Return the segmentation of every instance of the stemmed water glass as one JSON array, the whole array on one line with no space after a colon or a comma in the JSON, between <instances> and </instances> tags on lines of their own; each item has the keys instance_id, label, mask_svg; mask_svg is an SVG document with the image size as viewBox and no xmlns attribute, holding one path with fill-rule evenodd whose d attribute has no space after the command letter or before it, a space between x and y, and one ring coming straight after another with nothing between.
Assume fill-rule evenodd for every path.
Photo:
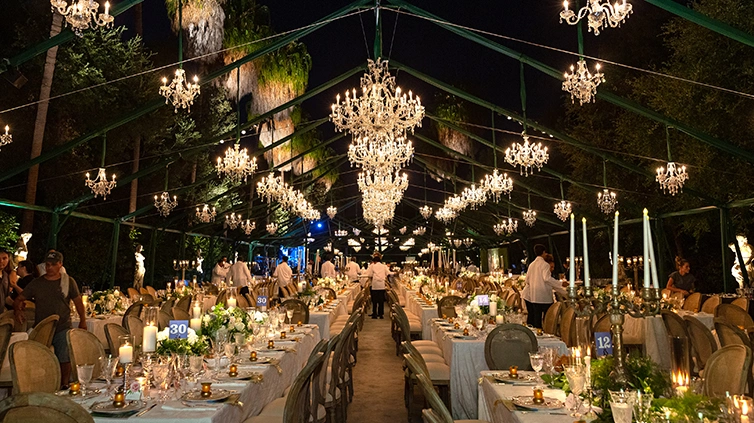
<instances>
[{"instance_id":1,"label":"stemmed water glass","mask_svg":"<svg viewBox=\"0 0 754 423\"><path fill-rule=\"evenodd\" d=\"M633 407L636 401L636 392L632 391L622 391L609 391L610 395L610 405L613 417L615 423L631 423L633 411Z\"/></svg>"},{"instance_id":2,"label":"stemmed water glass","mask_svg":"<svg viewBox=\"0 0 754 423\"><path fill-rule=\"evenodd\" d=\"M111 354L106 357L99 357L102 378L104 378L107 384L107 389L108 396L111 389L111 384L113 379L113 375L116 367L118 363L118 357L113 357Z\"/></svg>"},{"instance_id":3,"label":"stemmed water glass","mask_svg":"<svg viewBox=\"0 0 754 423\"><path fill-rule=\"evenodd\" d=\"M539 353L543 356L543 360L544 364L543 367L548 375L550 376L550 380L552 381L553 377L554 368L557 351L556 349L549 347L539 346Z\"/></svg>"},{"instance_id":4,"label":"stemmed water glass","mask_svg":"<svg viewBox=\"0 0 754 423\"><path fill-rule=\"evenodd\" d=\"M565 374L574 398L574 405L571 409L572 413L569 415L572 417L578 417L582 415L578 412L581 406L581 399L580 395L583 391L586 379L585 366L577 365L572 366L564 366Z\"/></svg>"},{"instance_id":5,"label":"stemmed water glass","mask_svg":"<svg viewBox=\"0 0 754 423\"><path fill-rule=\"evenodd\" d=\"M536 373L536 377L537 383L541 383L540 373L543 367L544 363L544 355L538 352L529 352L530 363L533 369Z\"/></svg>"},{"instance_id":6,"label":"stemmed water glass","mask_svg":"<svg viewBox=\"0 0 754 423\"><path fill-rule=\"evenodd\" d=\"M294 310L292 309L286 309L286 313L287 321L290 325L291 324L294 322L292 321L294 314Z\"/></svg>"},{"instance_id":7,"label":"stemmed water glass","mask_svg":"<svg viewBox=\"0 0 754 423\"><path fill-rule=\"evenodd\" d=\"M81 385L82 396L86 396L86 388L89 384L93 376L94 364L81 364L76 366L77 368L77 372L78 380Z\"/></svg>"}]
</instances>

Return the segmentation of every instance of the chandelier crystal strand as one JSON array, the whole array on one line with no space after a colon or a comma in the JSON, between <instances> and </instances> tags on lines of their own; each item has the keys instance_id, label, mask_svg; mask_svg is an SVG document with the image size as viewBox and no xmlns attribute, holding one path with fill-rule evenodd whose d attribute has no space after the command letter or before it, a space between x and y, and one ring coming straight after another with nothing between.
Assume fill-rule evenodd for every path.
<instances>
[{"instance_id":1,"label":"chandelier crystal strand","mask_svg":"<svg viewBox=\"0 0 754 423\"><path fill-rule=\"evenodd\" d=\"M51 5L54 13L56 11L65 18L67 24L70 25L76 35L82 37L83 31L90 28L105 27L112 27L114 17L109 14L110 2L104 2L104 13L97 13L100 6L96 1L90 0L72 0L70 4L65 0L51 0Z\"/></svg>"},{"instance_id":2,"label":"chandelier crystal strand","mask_svg":"<svg viewBox=\"0 0 754 423\"><path fill-rule=\"evenodd\" d=\"M334 219L334 218L337 214L337 207L330 205L332 206L327 207L326 212L326 213L330 219Z\"/></svg>"},{"instance_id":3,"label":"chandelier crystal strand","mask_svg":"<svg viewBox=\"0 0 754 423\"><path fill-rule=\"evenodd\" d=\"M620 3L617 0L614 5L610 5L610 0L587 0L587 4L577 12L568 8L569 4L567 0L563 2L564 8L560 13L560 22L566 21L570 25L576 25L583 17L588 17L588 30L593 31L595 35L599 35L601 30L609 27L614 28L619 27L629 16L632 12L632 5L625 0Z\"/></svg>"},{"instance_id":4,"label":"chandelier crystal strand","mask_svg":"<svg viewBox=\"0 0 754 423\"><path fill-rule=\"evenodd\" d=\"M255 172L257 168L256 158L250 158L246 148L240 150L240 146L237 142L233 147L229 147L226 152L224 158L217 157L216 169L219 177L225 176L234 184L247 181L247 178Z\"/></svg>"},{"instance_id":5,"label":"chandelier crystal strand","mask_svg":"<svg viewBox=\"0 0 754 423\"><path fill-rule=\"evenodd\" d=\"M243 232L247 235L250 235L252 232L256 227L256 226L255 222L250 220L251 219L246 219L246 220L240 223L240 227Z\"/></svg>"},{"instance_id":6,"label":"chandelier crystal strand","mask_svg":"<svg viewBox=\"0 0 754 423\"><path fill-rule=\"evenodd\" d=\"M0 134L0 147L7 145L11 143L12 143L12 136L9 132L10 127L7 124L4 129L5 129L5 133L4 134Z\"/></svg>"},{"instance_id":7,"label":"chandelier crystal strand","mask_svg":"<svg viewBox=\"0 0 754 423\"><path fill-rule=\"evenodd\" d=\"M156 194L154 197L154 204L160 215L160 216L164 217L168 216L171 212L177 205L177 196L173 195L172 200L167 190L158 197Z\"/></svg>"},{"instance_id":8,"label":"chandelier crystal strand","mask_svg":"<svg viewBox=\"0 0 754 423\"><path fill-rule=\"evenodd\" d=\"M657 168L657 174L656 179L664 193L669 193L674 196L680 191L682 191L683 186L688 179L688 175L686 171L686 166L684 165L677 166L675 162L672 161L671 150L670 151L669 127L666 126L666 140L668 155L668 162L666 166Z\"/></svg>"},{"instance_id":9,"label":"chandelier crystal strand","mask_svg":"<svg viewBox=\"0 0 754 423\"><path fill-rule=\"evenodd\" d=\"M233 230L237 229L240 224L241 224L243 220L241 214L238 214L232 213L229 215L224 216L226 217L225 225L232 230Z\"/></svg>"},{"instance_id":10,"label":"chandelier crystal strand","mask_svg":"<svg viewBox=\"0 0 754 423\"><path fill-rule=\"evenodd\" d=\"M595 73L593 74L588 70L585 59L580 58L575 68L572 64L570 68L571 73L566 72L564 75L564 80L562 84L562 90L569 93L573 104L577 98L581 105L594 101L599 84L605 81L604 74L600 72L600 64L595 65Z\"/></svg>"},{"instance_id":11,"label":"chandelier crystal strand","mask_svg":"<svg viewBox=\"0 0 754 423\"><path fill-rule=\"evenodd\" d=\"M383 170L386 172L393 172L409 164L414 154L414 150L411 142L402 137L395 138L389 135L383 139L366 135L355 139L349 147L348 156L352 166L359 166L365 169L376 171Z\"/></svg>"},{"instance_id":12,"label":"chandelier crystal strand","mask_svg":"<svg viewBox=\"0 0 754 423\"><path fill-rule=\"evenodd\" d=\"M199 221L203 223L209 223L215 220L216 215L216 211L215 207L210 208L206 203L201 208L197 206L196 212L196 216Z\"/></svg>"}]
</instances>

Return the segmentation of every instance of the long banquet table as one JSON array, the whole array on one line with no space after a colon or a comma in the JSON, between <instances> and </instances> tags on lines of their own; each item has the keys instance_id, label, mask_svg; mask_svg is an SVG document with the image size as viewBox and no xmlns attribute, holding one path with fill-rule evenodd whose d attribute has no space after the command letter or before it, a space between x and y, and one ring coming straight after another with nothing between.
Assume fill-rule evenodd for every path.
<instances>
[{"instance_id":1,"label":"long banquet table","mask_svg":"<svg viewBox=\"0 0 754 423\"><path fill-rule=\"evenodd\" d=\"M432 336L432 328L431 321L438 317L437 306L422 304L417 298L417 291L405 290L405 309L420 318L422 329L422 339L429 340Z\"/></svg>"},{"instance_id":2,"label":"long banquet table","mask_svg":"<svg viewBox=\"0 0 754 423\"><path fill-rule=\"evenodd\" d=\"M330 327L335 320L340 316L348 314L347 304L360 292L360 285L354 284L337 294L337 299L332 303L330 307L323 308L322 310L316 309L310 311L309 318L309 323L316 324L319 326L321 339L330 339Z\"/></svg>"},{"instance_id":3,"label":"long banquet table","mask_svg":"<svg viewBox=\"0 0 754 423\"><path fill-rule=\"evenodd\" d=\"M569 416L568 410L564 408L550 411L519 411L510 403L510 399L517 396L532 396L532 386L495 383L486 376L492 372L482 372L482 377L478 387L479 400L478 405L478 411L479 419L493 423L572 423L575 419ZM544 388L544 396L557 399L561 401L565 401L566 396L563 390Z\"/></svg>"},{"instance_id":4,"label":"long banquet table","mask_svg":"<svg viewBox=\"0 0 754 423\"><path fill-rule=\"evenodd\" d=\"M122 315L112 314L114 315L107 315L87 316L86 320L87 326L87 330L95 335L100 341L105 348L107 348L108 344L105 332L105 325L111 323L121 325L123 317ZM78 317L71 321L72 328L78 328L79 321Z\"/></svg>"}]
</instances>

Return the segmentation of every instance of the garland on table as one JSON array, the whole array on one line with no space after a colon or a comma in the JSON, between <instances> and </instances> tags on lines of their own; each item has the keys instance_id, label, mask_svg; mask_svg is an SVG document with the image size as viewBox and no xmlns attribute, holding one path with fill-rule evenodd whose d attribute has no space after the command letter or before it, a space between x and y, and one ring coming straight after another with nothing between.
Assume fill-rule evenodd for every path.
<instances>
[{"instance_id":1,"label":"garland on table","mask_svg":"<svg viewBox=\"0 0 754 423\"><path fill-rule=\"evenodd\" d=\"M246 335L253 333L253 324L256 321L245 311L238 307L233 307L227 310L223 304L217 304L211 308L209 312L202 317L201 328L201 334L209 337L213 340L219 328L225 328L230 336L240 333ZM257 313L266 316L267 313L255 312L255 318ZM263 321L267 318L260 317Z\"/></svg>"},{"instance_id":2,"label":"garland on table","mask_svg":"<svg viewBox=\"0 0 754 423\"><path fill-rule=\"evenodd\" d=\"M107 314L114 313L118 311L125 311L126 307L126 299L119 290L108 289L110 290L93 292L88 301L92 306L95 314Z\"/></svg>"},{"instance_id":3,"label":"garland on table","mask_svg":"<svg viewBox=\"0 0 754 423\"><path fill-rule=\"evenodd\" d=\"M166 328L162 331L157 333L157 342L155 354L159 355L174 355L172 354L199 356L203 356L210 351L209 344L206 337L198 335L194 330L189 328L187 334L187 338L183 339L169 339L169 328Z\"/></svg>"}]
</instances>

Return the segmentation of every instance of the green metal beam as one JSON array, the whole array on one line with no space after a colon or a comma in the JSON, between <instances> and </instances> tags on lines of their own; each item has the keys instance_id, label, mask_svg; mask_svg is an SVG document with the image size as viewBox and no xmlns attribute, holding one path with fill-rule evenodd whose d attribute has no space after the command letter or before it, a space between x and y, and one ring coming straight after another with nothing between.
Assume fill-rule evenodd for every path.
<instances>
[{"instance_id":1,"label":"green metal beam","mask_svg":"<svg viewBox=\"0 0 754 423\"><path fill-rule=\"evenodd\" d=\"M119 245L120 225L120 221L115 221L113 228L113 233L111 247L111 255L109 284L109 288L112 289L114 286L117 267L118 249Z\"/></svg>"}]
</instances>

